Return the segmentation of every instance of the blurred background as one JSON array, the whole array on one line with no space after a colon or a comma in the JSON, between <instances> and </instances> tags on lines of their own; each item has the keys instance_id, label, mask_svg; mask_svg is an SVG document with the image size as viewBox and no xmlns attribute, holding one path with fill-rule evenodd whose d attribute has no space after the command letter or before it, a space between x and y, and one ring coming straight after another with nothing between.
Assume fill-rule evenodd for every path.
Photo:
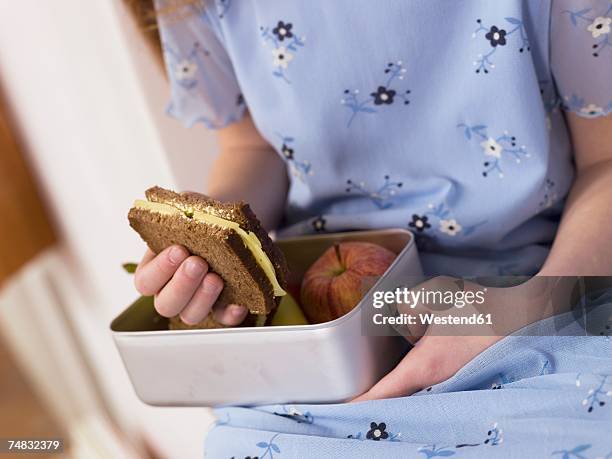
<instances>
[{"instance_id":1,"label":"blurred background","mask_svg":"<svg viewBox=\"0 0 612 459\"><path fill-rule=\"evenodd\" d=\"M179 189L205 190L205 169L216 153L215 137L200 125L188 130L164 114L169 92L150 18L138 22L134 15L146 2L111 0L0 0L0 437L62 437L67 445L63 458L200 458L205 434L213 419L209 411L202 408L155 408L144 405L136 398L109 332L109 322L137 296L130 276L121 269L122 262L139 261L145 246L129 227L126 216L131 203L153 184Z\"/></svg>"}]
</instances>

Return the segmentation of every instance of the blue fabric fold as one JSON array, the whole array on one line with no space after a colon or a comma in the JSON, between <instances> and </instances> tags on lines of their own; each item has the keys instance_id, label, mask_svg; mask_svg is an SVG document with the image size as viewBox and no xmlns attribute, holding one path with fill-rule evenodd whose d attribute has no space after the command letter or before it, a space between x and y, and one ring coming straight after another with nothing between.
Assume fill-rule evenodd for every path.
<instances>
[{"instance_id":1,"label":"blue fabric fold","mask_svg":"<svg viewBox=\"0 0 612 459\"><path fill-rule=\"evenodd\" d=\"M408 397L349 404L321 405L277 405L252 408L231 407L214 410L219 420L207 437L205 448L208 458L277 458L338 457L367 458L424 457L524 458L555 457L573 459L612 458L612 339L601 321L601 334L584 336L584 323L569 313L533 324L518 335L506 337L471 361L449 380ZM605 295L599 295L587 314L607 317L612 325L612 290ZM548 333L560 320L568 323L553 336Z\"/></svg>"}]
</instances>

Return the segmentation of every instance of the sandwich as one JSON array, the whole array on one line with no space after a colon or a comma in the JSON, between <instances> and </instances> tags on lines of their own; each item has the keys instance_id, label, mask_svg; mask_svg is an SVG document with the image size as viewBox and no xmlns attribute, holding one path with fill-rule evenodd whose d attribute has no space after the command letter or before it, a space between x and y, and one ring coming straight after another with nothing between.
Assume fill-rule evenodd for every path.
<instances>
[{"instance_id":1,"label":"sandwich","mask_svg":"<svg viewBox=\"0 0 612 459\"><path fill-rule=\"evenodd\" d=\"M209 264L209 270L219 275L224 280L224 287L214 307L237 303L246 307L250 310L244 325L264 325L284 295L288 274L287 264L281 251L270 238L248 205L242 202L223 203L202 194L191 192L178 193L155 186L145 192L146 200L136 200L128 215L130 225L142 238L153 252L158 253L171 245L178 244L183 246L192 254L202 257ZM196 325L188 325L182 322L178 316L170 319L169 324L170 329L202 328L220 328L224 326L216 322L212 313Z\"/></svg>"}]
</instances>

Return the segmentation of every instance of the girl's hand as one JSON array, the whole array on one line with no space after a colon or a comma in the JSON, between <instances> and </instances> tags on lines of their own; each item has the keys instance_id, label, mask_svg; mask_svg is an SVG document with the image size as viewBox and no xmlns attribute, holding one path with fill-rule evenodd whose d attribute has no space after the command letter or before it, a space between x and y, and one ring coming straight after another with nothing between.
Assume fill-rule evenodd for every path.
<instances>
[{"instance_id":1,"label":"girl's hand","mask_svg":"<svg viewBox=\"0 0 612 459\"><path fill-rule=\"evenodd\" d=\"M182 321L189 325L196 324L205 318L210 312L224 286L222 279L216 274L208 271L208 265L204 259L196 256L191 256L183 246L175 245L165 249L156 256L149 248L136 269L134 280L136 288L143 296L154 296L155 308L159 314L165 317L173 317L179 314ZM238 305L229 305L223 308L215 308L213 312L216 321L227 326L234 326L240 324L245 318L247 314L247 309Z\"/></svg>"},{"instance_id":2,"label":"girl's hand","mask_svg":"<svg viewBox=\"0 0 612 459\"><path fill-rule=\"evenodd\" d=\"M472 359L505 336L522 327L548 316L567 310L570 306L570 294L575 285L575 279L551 277L536 277L515 287L497 288L486 288L484 304L466 306L459 312L453 307L445 311L440 311L441 315L465 316L474 313L492 314L493 325L466 325L454 326L448 325L410 326L408 339L415 345L397 366L367 392L356 398L353 402L408 396L418 391L447 380ZM416 287L431 291L473 291L484 288L473 283L446 277L436 277ZM427 312L436 314L433 308L421 304L412 309L398 307L399 312L415 314Z\"/></svg>"},{"instance_id":3,"label":"girl's hand","mask_svg":"<svg viewBox=\"0 0 612 459\"><path fill-rule=\"evenodd\" d=\"M395 368L368 391L352 401L354 402L408 396L418 391L447 380L472 359L500 339L500 336L423 336Z\"/></svg>"}]
</instances>

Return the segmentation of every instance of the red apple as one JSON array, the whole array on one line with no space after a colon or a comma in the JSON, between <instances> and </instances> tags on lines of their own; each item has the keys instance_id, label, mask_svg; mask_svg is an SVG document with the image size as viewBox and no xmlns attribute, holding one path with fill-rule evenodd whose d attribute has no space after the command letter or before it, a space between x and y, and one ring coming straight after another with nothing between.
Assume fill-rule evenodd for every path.
<instances>
[{"instance_id":1,"label":"red apple","mask_svg":"<svg viewBox=\"0 0 612 459\"><path fill-rule=\"evenodd\" d=\"M309 268L304 277L301 288L301 301L302 307L310 323L320 323L332 320L342 316L354 308L359 302L365 292L362 284L365 278L375 276L381 276L392 263L396 256L393 252L379 245L363 242L344 242L333 246L326 250L316 262Z\"/></svg>"}]
</instances>

